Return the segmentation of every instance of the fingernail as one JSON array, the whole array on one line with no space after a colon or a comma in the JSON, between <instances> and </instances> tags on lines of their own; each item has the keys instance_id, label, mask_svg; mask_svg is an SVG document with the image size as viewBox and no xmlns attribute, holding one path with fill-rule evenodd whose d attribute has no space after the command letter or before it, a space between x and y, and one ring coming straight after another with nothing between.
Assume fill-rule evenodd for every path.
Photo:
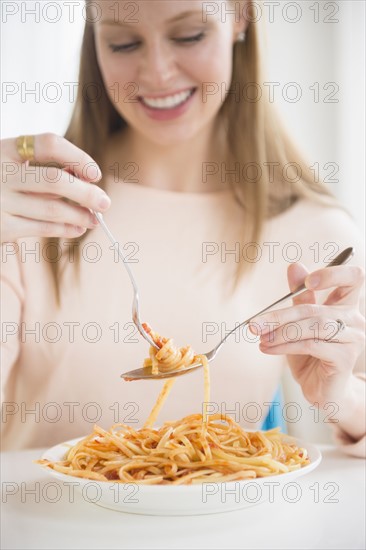
<instances>
[{"instance_id":1,"label":"fingernail","mask_svg":"<svg viewBox=\"0 0 366 550\"><path fill-rule=\"evenodd\" d=\"M110 198L106 195L103 195L101 199L99 200L98 207L102 210L104 210L110 207L111 203L111 202Z\"/></svg>"},{"instance_id":2,"label":"fingernail","mask_svg":"<svg viewBox=\"0 0 366 550\"><path fill-rule=\"evenodd\" d=\"M252 323L252 321L249 325L249 329L255 334L259 334L260 332L260 328L257 323Z\"/></svg>"},{"instance_id":3,"label":"fingernail","mask_svg":"<svg viewBox=\"0 0 366 550\"><path fill-rule=\"evenodd\" d=\"M88 182L99 183L102 178L102 172L100 168L97 163L93 162L95 163L89 163L84 166L81 176L82 179Z\"/></svg>"},{"instance_id":4,"label":"fingernail","mask_svg":"<svg viewBox=\"0 0 366 550\"><path fill-rule=\"evenodd\" d=\"M261 340L259 346L260 344L260 348L265 349L269 347L269 342L267 341Z\"/></svg>"},{"instance_id":5,"label":"fingernail","mask_svg":"<svg viewBox=\"0 0 366 550\"><path fill-rule=\"evenodd\" d=\"M101 180L102 176L102 172L100 168L96 163L95 165L97 173L96 180L99 182Z\"/></svg>"},{"instance_id":6,"label":"fingernail","mask_svg":"<svg viewBox=\"0 0 366 550\"><path fill-rule=\"evenodd\" d=\"M305 285L307 288L311 288L313 289L318 287L320 282L320 277L317 275L313 275L315 276L309 276L306 280Z\"/></svg>"},{"instance_id":7,"label":"fingernail","mask_svg":"<svg viewBox=\"0 0 366 550\"><path fill-rule=\"evenodd\" d=\"M251 321L250 326L257 334L262 331L266 329L265 323L268 321L265 318L257 319L256 318Z\"/></svg>"},{"instance_id":8,"label":"fingernail","mask_svg":"<svg viewBox=\"0 0 366 550\"><path fill-rule=\"evenodd\" d=\"M86 228L79 226L74 226L76 232L80 233L81 234L85 233L87 230Z\"/></svg>"},{"instance_id":9,"label":"fingernail","mask_svg":"<svg viewBox=\"0 0 366 550\"><path fill-rule=\"evenodd\" d=\"M95 226L98 226L99 224L99 222L96 217L92 214L90 214L90 219L91 223Z\"/></svg>"}]
</instances>

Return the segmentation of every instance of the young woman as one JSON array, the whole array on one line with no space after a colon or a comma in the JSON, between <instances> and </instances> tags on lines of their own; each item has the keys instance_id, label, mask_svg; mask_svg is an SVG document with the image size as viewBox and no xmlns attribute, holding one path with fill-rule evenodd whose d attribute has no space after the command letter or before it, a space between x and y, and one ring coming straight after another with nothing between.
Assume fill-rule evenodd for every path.
<instances>
[{"instance_id":1,"label":"young woman","mask_svg":"<svg viewBox=\"0 0 366 550\"><path fill-rule=\"evenodd\" d=\"M162 335L174 337L177 345L191 344L197 354L210 350L228 330L305 281L308 290L286 306L257 319L264 324L230 337L212 366L211 411L229 413L245 427L261 428L285 369L290 369L311 408L325 409L332 403L332 428L339 444L350 454L363 455L365 437L365 382L362 370L364 343L362 241L353 221L323 184L315 183L312 174L285 133L263 93L260 98L260 25L252 21L250 1L208 4L198 0L122 2L90 2L81 57L79 94L66 138L48 134L2 141L3 178L2 189L3 373L3 449L48 445L90 432L94 422L107 427L118 421L141 427L155 401L162 382L122 382L120 373L139 367L149 351L131 321L132 290L126 272L90 210L99 211L123 247L139 285L143 319ZM202 403L202 372L180 377L159 418L159 423L199 411ZM353 245L357 253L349 265L323 268L336 252Z\"/></svg>"}]
</instances>

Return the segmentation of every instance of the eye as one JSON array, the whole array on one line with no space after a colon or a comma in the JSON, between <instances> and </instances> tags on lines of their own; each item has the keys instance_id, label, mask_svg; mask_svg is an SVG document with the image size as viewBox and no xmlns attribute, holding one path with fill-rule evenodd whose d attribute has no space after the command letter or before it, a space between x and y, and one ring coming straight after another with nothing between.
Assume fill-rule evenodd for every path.
<instances>
[{"instance_id":1,"label":"eye","mask_svg":"<svg viewBox=\"0 0 366 550\"><path fill-rule=\"evenodd\" d=\"M134 51L142 42L136 41L136 42L125 44L110 44L109 47L113 53L118 53L122 52L127 53ZM198 34L193 36L178 38L174 39L175 42L183 44L189 44L201 41L205 36L205 32L201 32Z\"/></svg>"},{"instance_id":2,"label":"eye","mask_svg":"<svg viewBox=\"0 0 366 550\"><path fill-rule=\"evenodd\" d=\"M110 44L109 47L113 53L126 52L126 53L130 52L134 50L139 46L140 42L133 42L135 43L123 44L118 45L116 44Z\"/></svg>"},{"instance_id":3,"label":"eye","mask_svg":"<svg viewBox=\"0 0 366 550\"><path fill-rule=\"evenodd\" d=\"M178 38L175 39L176 42L181 43L192 43L201 41L205 36L205 34L204 32L200 32L199 34L193 36Z\"/></svg>"}]
</instances>

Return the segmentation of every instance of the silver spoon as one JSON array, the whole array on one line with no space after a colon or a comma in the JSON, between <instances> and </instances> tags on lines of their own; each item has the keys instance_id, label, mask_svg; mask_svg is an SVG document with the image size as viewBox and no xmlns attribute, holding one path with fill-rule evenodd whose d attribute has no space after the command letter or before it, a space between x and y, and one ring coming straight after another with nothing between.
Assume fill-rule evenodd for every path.
<instances>
[{"instance_id":1,"label":"silver spoon","mask_svg":"<svg viewBox=\"0 0 366 550\"><path fill-rule=\"evenodd\" d=\"M144 379L161 379L170 378L182 375L202 367L202 363L195 363L183 369L181 369L164 373L152 374L152 367L146 367L130 371L122 374L121 377L126 380L130 381ZM296 296L307 290L304 283L293 291L273 303L240 324L233 329L219 342L215 348L205 354L209 363L213 360L224 343L233 332L246 325L254 318L263 313L269 310L275 306ZM354 254L354 247L349 247L336 256L326 267L336 266L346 263Z\"/></svg>"},{"instance_id":2,"label":"silver spoon","mask_svg":"<svg viewBox=\"0 0 366 550\"><path fill-rule=\"evenodd\" d=\"M151 345L157 349L159 348L152 339L149 334L145 331L143 327L140 319L139 304L139 299L138 288L129 265L124 256L118 243L113 236L105 222L101 213L92 211L101 226L114 247L117 248L119 256L120 256L127 271L133 287L134 293L132 309L132 317L133 321L137 328L139 332L149 343Z\"/></svg>"}]
</instances>

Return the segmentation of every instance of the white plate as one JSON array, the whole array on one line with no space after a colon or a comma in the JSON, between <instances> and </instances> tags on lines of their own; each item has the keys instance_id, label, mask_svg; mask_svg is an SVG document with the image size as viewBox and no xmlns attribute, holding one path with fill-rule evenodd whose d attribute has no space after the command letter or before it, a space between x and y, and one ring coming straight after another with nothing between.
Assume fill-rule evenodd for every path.
<instances>
[{"instance_id":1,"label":"white plate","mask_svg":"<svg viewBox=\"0 0 366 550\"><path fill-rule=\"evenodd\" d=\"M288 473L251 480L217 483L208 482L203 484L178 486L168 485L155 485L147 486L135 484L125 484L113 482L101 482L70 476L43 466L49 474L55 477L64 484L68 494L70 494L70 485L81 494L84 500L106 508L135 514L177 516L186 515L199 515L231 511L259 504L280 495L284 485L306 475L317 467L321 461L321 453L315 446L296 439L297 446L307 449L310 460L310 464L300 469ZM63 459L67 450L83 438L77 438L50 448L41 457L51 461L59 461Z\"/></svg>"}]
</instances>

